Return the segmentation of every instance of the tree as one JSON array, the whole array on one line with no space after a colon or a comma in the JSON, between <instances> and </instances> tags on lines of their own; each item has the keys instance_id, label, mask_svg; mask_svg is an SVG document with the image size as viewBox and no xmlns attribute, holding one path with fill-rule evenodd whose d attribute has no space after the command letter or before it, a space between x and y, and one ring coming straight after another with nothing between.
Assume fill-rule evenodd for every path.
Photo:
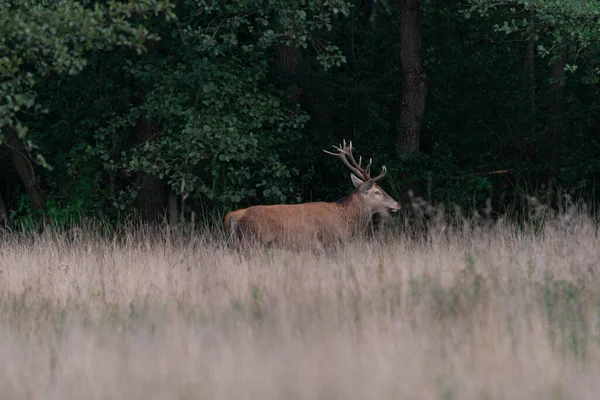
<instances>
[{"instance_id":1,"label":"tree","mask_svg":"<svg viewBox=\"0 0 600 400\"><path fill-rule=\"evenodd\" d=\"M142 52L146 41L159 38L138 25L138 21L151 15L163 14L172 18L172 6L165 0L149 0L125 2L111 1L104 4L61 0L51 2L16 0L0 3L0 128L2 133L0 143L8 147L16 169L34 206L41 209L45 209L45 197L37 181L33 162L50 169L43 155L37 151L34 143L27 139L28 127L23 121L27 114L45 112L44 106L36 101L35 85L37 81L63 74L76 75L86 66L86 54L91 50L102 50L117 47L126 47Z\"/></svg>"},{"instance_id":2,"label":"tree","mask_svg":"<svg viewBox=\"0 0 600 400\"><path fill-rule=\"evenodd\" d=\"M212 207L228 207L241 203L286 201L295 189L292 177L296 172L295 166L288 166L286 154L292 154L308 116L299 106L297 93L285 94L290 82L276 85L271 74L276 70L276 76L293 78L298 58L303 51L313 50L322 67L330 68L345 61L337 47L318 37L321 32L331 29L331 15L348 13L347 1L314 0L293 7L283 0L266 5L261 1L236 2L226 5L204 2L182 2L178 9L181 14L200 16L162 27L171 37L155 48L152 60L140 58L132 61L126 72L135 82L147 82L144 100L120 111L113 120L98 130L97 139L100 144L93 152L105 160L105 168L130 176L151 176L166 181L172 191L177 192L183 187L191 203ZM140 116L155 121L160 132L153 140L141 142L122 151L119 157L108 156L113 132L138 124ZM138 183L131 190L134 198L144 187ZM118 202L128 204L127 193Z\"/></svg>"},{"instance_id":3,"label":"tree","mask_svg":"<svg viewBox=\"0 0 600 400\"><path fill-rule=\"evenodd\" d=\"M400 103L397 142L398 150L402 153L418 153L422 121L425 112L427 95L426 73L423 65L421 52L420 0L398 0L399 16L399 26L400 56L402 68L403 80L402 98Z\"/></svg>"},{"instance_id":4,"label":"tree","mask_svg":"<svg viewBox=\"0 0 600 400\"><path fill-rule=\"evenodd\" d=\"M589 199L600 175L600 141L597 134L600 121L598 6L591 2L542 0L475 0L379 1L309 0L301 2L249 0L241 1L173 0L177 7L161 9L158 3L87 1L3 2L0 48L2 137L0 165L0 218L22 225L43 215L31 208L46 207L45 218L61 225L78 222L79 217L102 216L117 224L133 216L144 216L149 221L163 218L165 206L185 203L180 215L193 211L207 222L223 215L224 210L253 204L329 200L347 192L348 177L319 151L345 138L352 140L360 153L388 166L390 179L386 182L392 195L409 201L408 190L433 202L459 205L466 210L482 207L491 195L495 209L520 212L524 190L546 196L549 182ZM158 7L157 16L148 8L151 3ZM183 196L174 202L173 193Z\"/></svg>"},{"instance_id":5,"label":"tree","mask_svg":"<svg viewBox=\"0 0 600 400\"><path fill-rule=\"evenodd\" d=\"M547 106L546 111L550 117L545 132L548 147L543 168L546 176L545 186L548 190L556 178L566 182L558 176L560 170L566 171L560 163L568 157L560 157L561 150L566 147L564 131L565 127L565 87L568 79L579 79L582 83L596 85L600 80L600 72L598 61L600 37L600 28L598 24L600 13L600 3L575 0L570 1L550 0L470 0L471 7L464 11L468 17L474 12L485 18L490 18L494 15L503 15L503 21L494 25L494 30L509 35L520 35L527 44L526 51L526 65L530 84L535 86L534 48L539 58L547 60L548 69L545 73L547 81L545 97ZM534 124L537 105L535 93L530 93L530 101Z\"/></svg>"}]
</instances>

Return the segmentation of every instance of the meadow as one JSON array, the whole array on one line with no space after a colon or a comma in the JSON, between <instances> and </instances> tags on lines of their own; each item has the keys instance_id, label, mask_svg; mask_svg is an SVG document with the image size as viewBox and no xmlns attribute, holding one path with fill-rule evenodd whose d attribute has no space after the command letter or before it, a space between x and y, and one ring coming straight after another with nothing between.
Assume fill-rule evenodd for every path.
<instances>
[{"instance_id":1,"label":"meadow","mask_svg":"<svg viewBox=\"0 0 600 400\"><path fill-rule=\"evenodd\" d=\"M400 230L394 234L356 239L333 254L319 255L274 249L258 250L244 257L230 251L222 239L208 231L186 239L132 229L109 239L86 229L76 238L53 231L34 235L11 234L0 241L0 398L7 399L379 399L484 399L596 399L600 390L600 248L597 223L588 214L569 209L538 224L490 223L436 224L423 236Z\"/></svg>"}]
</instances>

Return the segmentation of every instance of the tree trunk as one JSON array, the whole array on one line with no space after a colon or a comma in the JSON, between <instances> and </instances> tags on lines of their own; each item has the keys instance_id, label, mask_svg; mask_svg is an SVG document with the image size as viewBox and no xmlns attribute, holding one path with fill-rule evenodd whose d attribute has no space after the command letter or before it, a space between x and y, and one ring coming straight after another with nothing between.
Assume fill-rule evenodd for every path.
<instances>
[{"instance_id":1,"label":"tree trunk","mask_svg":"<svg viewBox=\"0 0 600 400\"><path fill-rule=\"evenodd\" d=\"M535 47L536 43L535 36L535 27L533 10L528 12L529 28L529 37L527 45L525 64L526 64L527 78L529 85L529 94L532 130L532 134L535 134L536 122L536 90L535 67Z\"/></svg>"},{"instance_id":2,"label":"tree trunk","mask_svg":"<svg viewBox=\"0 0 600 400\"><path fill-rule=\"evenodd\" d=\"M372 28L375 28L375 24L376 14L377 10L378 0L369 0L365 2L363 2L363 8L367 7L369 12L368 13L368 20L371 25Z\"/></svg>"},{"instance_id":3,"label":"tree trunk","mask_svg":"<svg viewBox=\"0 0 600 400\"><path fill-rule=\"evenodd\" d=\"M536 44L535 33L535 16L534 11L530 10L527 13L529 25L528 30L529 36L526 48L525 57L525 79L528 85L528 90L530 106L528 112L530 127L529 138L525 135L518 135L515 140L514 165L518 166L512 191L517 193L521 188L521 184L523 157L526 161L525 165L536 165L537 150L535 146L527 143L535 143L537 122L536 121L536 88L535 65L535 50ZM508 215L514 215L517 205L517 199L512 197L508 210ZM531 178L527 176L525 179Z\"/></svg>"},{"instance_id":4,"label":"tree trunk","mask_svg":"<svg viewBox=\"0 0 600 400\"><path fill-rule=\"evenodd\" d=\"M397 147L399 152L408 153L419 153L419 147L421 124L426 106L427 87L426 76L420 52L421 48L420 0L398 0L399 14L399 28L400 54L403 77L403 92L399 112L399 120L397 136Z\"/></svg>"},{"instance_id":5,"label":"tree trunk","mask_svg":"<svg viewBox=\"0 0 600 400\"><path fill-rule=\"evenodd\" d=\"M6 226L11 226L11 222L8 213L5 202L4 201L1 194L0 195L0 223L2 223Z\"/></svg>"},{"instance_id":6,"label":"tree trunk","mask_svg":"<svg viewBox=\"0 0 600 400\"><path fill-rule=\"evenodd\" d=\"M564 70L566 63L566 48L563 44L560 49L560 53L557 60L553 63L551 72L553 80L551 91L552 94L550 110L550 162L548 172L548 189L550 189L553 179L556 173L556 165L559 152L560 138L563 124L562 115L562 108L564 96L564 87L565 75Z\"/></svg>"},{"instance_id":7,"label":"tree trunk","mask_svg":"<svg viewBox=\"0 0 600 400\"><path fill-rule=\"evenodd\" d=\"M144 222L153 224L162 222L167 217L168 199L168 186L166 180L161 179L157 176L148 173L140 172L139 191L136 198L136 205ZM149 118L139 117L133 130L133 135L138 145L141 146L147 142L157 140L160 135L160 125L158 119L154 117ZM133 94L132 103L135 106L139 106L144 102L147 91L144 84L134 79L132 83ZM157 42L151 40L148 44L148 57L152 59L157 56ZM117 137L113 137L113 150L119 151L115 146Z\"/></svg>"},{"instance_id":8,"label":"tree trunk","mask_svg":"<svg viewBox=\"0 0 600 400\"><path fill-rule=\"evenodd\" d=\"M287 91L287 98L291 107L293 107L300 100L303 91L299 84L297 77L297 66L300 60L301 50L299 47L293 45L289 46L284 43L279 43L277 50L277 56L278 76L280 85L283 90Z\"/></svg>"},{"instance_id":9,"label":"tree trunk","mask_svg":"<svg viewBox=\"0 0 600 400\"><path fill-rule=\"evenodd\" d=\"M137 196L137 205L142 217L145 222L156 223L160 222L165 215L167 199L167 185L165 180L150 174L142 174L142 178L141 186ZM160 131L158 120L154 118L150 120L141 119L136 123L135 132L135 137L140 145L148 141L156 139Z\"/></svg>"},{"instance_id":10,"label":"tree trunk","mask_svg":"<svg viewBox=\"0 0 600 400\"><path fill-rule=\"evenodd\" d=\"M178 225L180 221L179 220L179 212L177 202L177 197L173 192L169 191L168 196L168 206L169 224L174 227Z\"/></svg>"},{"instance_id":11,"label":"tree trunk","mask_svg":"<svg viewBox=\"0 0 600 400\"><path fill-rule=\"evenodd\" d=\"M45 211L46 207L46 202L45 195L38 185L36 179L34 167L27 156L24 153L24 149L21 141L18 137L16 132L10 128L4 129L6 136L6 142L10 150L11 157L16 170L24 185L27 194L33 206L38 209Z\"/></svg>"}]
</instances>

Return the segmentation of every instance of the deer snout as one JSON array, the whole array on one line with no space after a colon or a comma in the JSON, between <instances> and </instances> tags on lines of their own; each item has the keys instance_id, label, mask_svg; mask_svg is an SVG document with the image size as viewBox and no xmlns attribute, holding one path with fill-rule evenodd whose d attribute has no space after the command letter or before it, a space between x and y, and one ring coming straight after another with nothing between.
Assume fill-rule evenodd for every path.
<instances>
[{"instance_id":1,"label":"deer snout","mask_svg":"<svg viewBox=\"0 0 600 400\"><path fill-rule=\"evenodd\" d=\"M400 210L401 208L400 204L396 202L394 204L390 206L389 210L392 212L396 212Z\"/></svg>"}]
</instances>

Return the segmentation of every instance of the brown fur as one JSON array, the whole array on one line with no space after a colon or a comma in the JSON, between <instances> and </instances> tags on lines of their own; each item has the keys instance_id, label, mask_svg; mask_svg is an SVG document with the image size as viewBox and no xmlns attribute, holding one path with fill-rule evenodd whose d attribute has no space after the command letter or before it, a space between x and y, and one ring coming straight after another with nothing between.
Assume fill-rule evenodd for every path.
<instances>
[{"instance_id":1,"label":"brown fur","mask_svg":"<svg viewBox=\"0 0 600 400\"><path fill-rule=\"evenodd\" d=\"M355 182L356 188L349 196L336 202L314 202L290 205L255 206L227 213L225 217L225 222L227 229L235 228L232 234L239 237L243 242L255 241L264 245L275 245L294 249L323 247L337 244L346 240L367 226L373 214L378 212L385 213L389 209L397 210L401 207L379 186L373 182L361 183ZM233 218L235 225L230 224Z\"/></svg>"},{"instance_id":2,"label":"brown fur","mask_svg":"<svg viewBox=\"0 0 600 400\"><path fill-rule=\"evenodd\" d=\"M224 223L226 230L230 231L231 227L231 221L232 219L236 222L243 216L247 209L240 209L238 210L232 211L227 213L224 217Z\"/></svg>"}]
</instances>

